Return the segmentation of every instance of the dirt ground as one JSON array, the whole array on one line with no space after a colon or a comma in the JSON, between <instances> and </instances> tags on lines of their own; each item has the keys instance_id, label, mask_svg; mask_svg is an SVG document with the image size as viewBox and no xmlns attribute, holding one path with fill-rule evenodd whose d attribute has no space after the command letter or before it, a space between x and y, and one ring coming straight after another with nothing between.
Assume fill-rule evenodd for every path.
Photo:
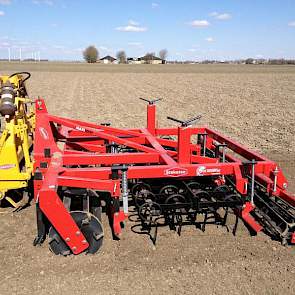
<instances>
[{"instance_id":1,"label":"dirt ground","mask_svg":"<svg viewBox=\"0 0 295 295\"><path fill-rule=\"evenodd\" d=\"M129 221L120 241L113 241L106 220L104 220L105 232L104 246L99 254L65 257L57 257L49 251L47 241L41 247L33 248L32 243L35 233L35 216L34 205L16 214L0 214L0 294L128 294L295 294L295 248L282 246L263 234L251 238L241 222L236 238L224 229L209 225L205 233L192 227L185 227L180 237L166 227L160 230L156 247L154 247L147 236L133 233L130 228L133 223ZM200 114L204 115L199 125L208 125L279 162L290 182L290 190L295 190L295 67L273 66L205 66L201 65L121 66L78 65L68 64L0 64L0 74L20 70L32 70L32 77L27 86L32 97L45 97L50 112L57 115L95 122L110 122L117 127L136 127L145 124L145 104L137 98L161 97L163 101L158 104L159 125L166 126L174 124L166 120L166 116L184 119Z\"/></svg>"}]
</instances>

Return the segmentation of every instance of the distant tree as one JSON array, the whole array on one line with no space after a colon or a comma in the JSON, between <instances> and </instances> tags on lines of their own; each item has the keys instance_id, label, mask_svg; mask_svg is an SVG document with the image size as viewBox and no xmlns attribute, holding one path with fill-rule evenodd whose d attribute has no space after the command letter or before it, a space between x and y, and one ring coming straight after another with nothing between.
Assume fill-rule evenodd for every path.
<instances>
[{"instance_id":1,"label":"distant tree","mask_svg":"<svg viewBox=\"0 0 295 295\"><path fill-rule=\"evenodd\" d=\"M84 58L87 63L94 63L98 60L99 54L99 53L95 46L90 46L88 47L84 50L83 55Z\"/></svg>"},{"instance_id":2,"label":"distant tree","mask_svg":"<svg viewBox=\"0 0 295 295\"><path fill-rule=\"evenodd\" d=\"M127 59L126 54L124 50L120 50L122 51L118 51L117 54L117 59L120 64L124 64L127 63Z\"/></svg>"},{"instance_id":3,"label":"distant tree","mask_svg":"<svg viewBox=\"0 0 295 295\"><path fill-rule=\"evenodd\" d=\"M168 50L167 49L163 49L159 51L159 57L163 60L165 61L167 58L168 54Z\"/></svg>"}]
</instances>

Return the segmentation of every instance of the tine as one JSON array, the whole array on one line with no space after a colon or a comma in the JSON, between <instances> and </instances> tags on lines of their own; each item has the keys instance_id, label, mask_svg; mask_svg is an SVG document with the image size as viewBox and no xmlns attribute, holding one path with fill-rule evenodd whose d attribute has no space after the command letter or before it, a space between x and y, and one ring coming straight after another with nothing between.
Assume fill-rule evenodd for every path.
<instances>
[{"instance_id":1,"label":"tine","mask_svg":"<svg viewBox=\"0 0 295 295\"><path fill-rule=\"evenodd\" d=\"M202 116L200 115L197 116L188 120L183 123L188 124L198 120L201 119Z\"/></svg>"}]
</instances>

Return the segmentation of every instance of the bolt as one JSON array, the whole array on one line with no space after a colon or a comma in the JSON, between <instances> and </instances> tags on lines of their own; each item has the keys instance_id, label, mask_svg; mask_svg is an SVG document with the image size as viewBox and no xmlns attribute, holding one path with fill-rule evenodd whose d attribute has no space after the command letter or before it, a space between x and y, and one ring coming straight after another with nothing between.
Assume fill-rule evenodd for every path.
<instances>
[{"instance_id":1,"label":"bolt","mask_svg":"<svg viewBox=\"0 0 295 295\"><path fill-rule=\"evenodd\" d=\"M76 234L78 236L82 233L79 231L77 231Z\"/></svg>"},{"instance_id":2,"label":"bolt","mask_svg":"<svg viewBox=\"0 0 295 295\"><path fill-rule=\"evenodd\" d=\"M64 240L67 242L71 241L70 240L70 238L68 237Z\"/></svg>"},{"instance_id":3,"label":"bolt","mask_svg":"<svg viewBox=\"0 0 295 295\"><path fill-rule=\"evenodd\" d=\"M82 244L86 244L88 242L86 240L82 240Z\"/></svg>"},{"instance_id":4,"label":"bolt","mask_svg":"<svg viewBox=\"0 0 295 295\"><path fill-rule=\"evenodd\" d=\"M78 248L74 246L73 248L72 246L72 251L76 251L77 249Z\"/></svg>"}]
</instances>

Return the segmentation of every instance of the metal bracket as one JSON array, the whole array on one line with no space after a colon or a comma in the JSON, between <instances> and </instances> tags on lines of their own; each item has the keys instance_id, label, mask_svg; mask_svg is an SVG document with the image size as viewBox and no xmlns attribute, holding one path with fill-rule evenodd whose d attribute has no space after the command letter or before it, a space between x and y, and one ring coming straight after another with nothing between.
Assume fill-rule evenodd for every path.
<instances>
[{"instance_id":1,"label":"metal bracket","mask_svg":"<svg viewBox=\"0 0 295 295\"><path fill-rule=\"evenodd\" d=\"M146 103L147 101L149 105L153 105L157 102L161 100L162 100L162 98L158 98L151 100L150 100L143 98L140 97L139 99L145 101Z\"/></svg>"}]
</instances>

